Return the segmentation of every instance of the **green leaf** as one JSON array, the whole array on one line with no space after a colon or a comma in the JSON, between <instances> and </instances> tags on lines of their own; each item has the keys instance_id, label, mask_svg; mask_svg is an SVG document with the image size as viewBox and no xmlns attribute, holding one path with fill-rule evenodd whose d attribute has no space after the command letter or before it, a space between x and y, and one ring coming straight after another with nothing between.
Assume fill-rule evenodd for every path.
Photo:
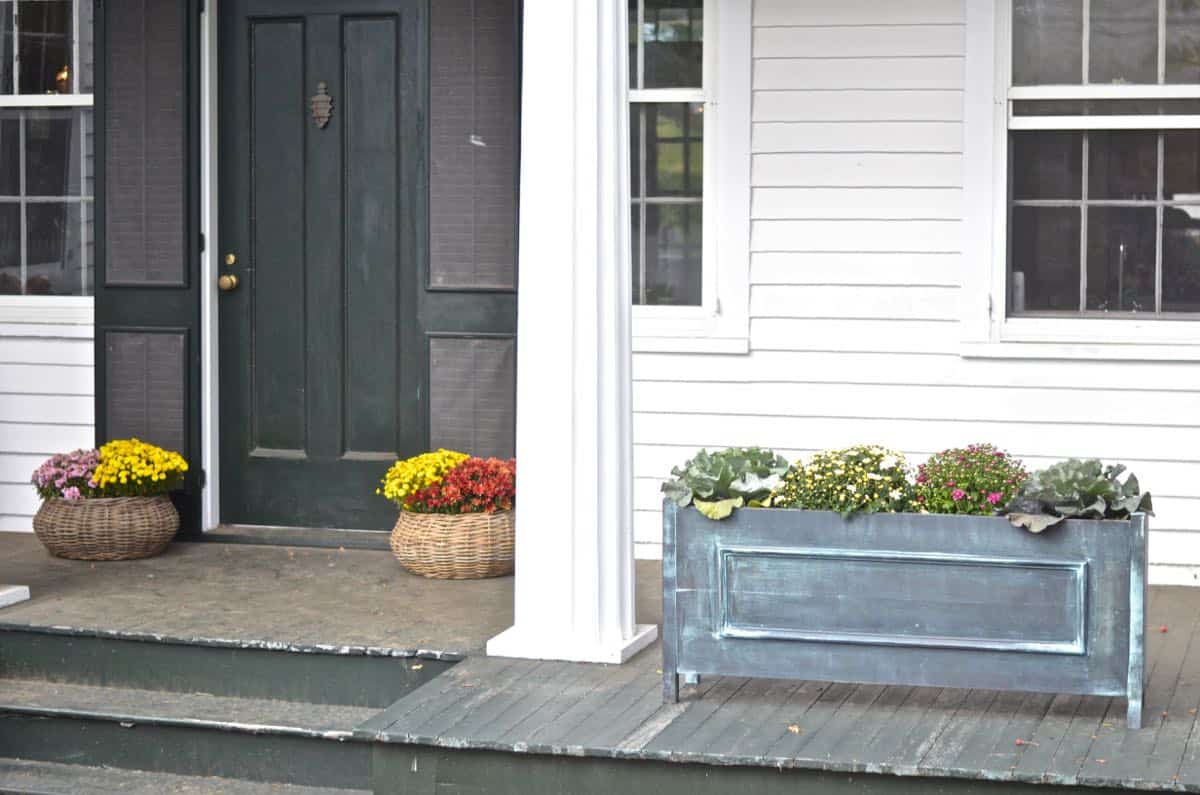
<instances>
[{"instance_id":1,"label":"green leaf","mask_svg":"<svg viewBox=\"0 0 1200 795\"><path fill-rule=\"evenodd\" d=\"M741 497L726 499L712 502L699 500L694 500L694 504L698 511L710 520L718 521L726 518L731 515L735 508L739 508L743 506L743 501Z\"/></svg>"},{"instance_id":2,"label":"green leaf","mask_svg":"<svg viewBox=\"0 0 1200 795\"><path fill-rule=\"evenodd\" d=\"M1008 516L1009 520L1014 526L1021 527L1032 533L1039 534L1045 530L1063 521L1063 517L1046 514L1010 513Z\"/></svg>"},{"instance_id":3,"label":"green leaf","mask_svg":"<svg viewBox=\"0 0 1200 795\"><path fill-rule=\"evenodd\" d=\"M661 490L667 498L672 499L680 508L685 507L692 502L693 495L692 491L682 480L672 480L662 484Z\"/></svg>"}]
</instances>

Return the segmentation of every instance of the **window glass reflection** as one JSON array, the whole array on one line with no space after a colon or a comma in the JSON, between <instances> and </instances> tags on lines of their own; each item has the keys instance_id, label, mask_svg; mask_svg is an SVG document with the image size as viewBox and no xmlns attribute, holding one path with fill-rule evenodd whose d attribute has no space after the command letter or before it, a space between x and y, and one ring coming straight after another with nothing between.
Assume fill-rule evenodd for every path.
<instances>
[{"instance_id":1,"label":"window glass reflection","mask_svg":"<svg viewBox=\"0 0 1200 795\"><path fill-rule=\"evenodd\" d=\"M73 4L70 0L18 0L18 22L19 94L67 94L72 92Z\"/></svg>"}]
</instances>

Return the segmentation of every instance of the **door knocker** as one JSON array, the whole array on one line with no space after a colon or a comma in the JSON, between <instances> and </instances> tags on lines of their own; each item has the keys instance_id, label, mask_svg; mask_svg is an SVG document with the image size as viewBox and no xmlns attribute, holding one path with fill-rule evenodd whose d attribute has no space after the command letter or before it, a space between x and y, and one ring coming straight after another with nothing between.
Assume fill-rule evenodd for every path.
<instances>
[{"instance_id":1,"label":"door knocker","mask_svg":"<svg viewBox=\"0 0 1200 795\"><path fill-rule=\"evenodd\" d=\"M320 80L317 84L317 93L310 98L310 105L312 116L320 130L326 127L333 113L333 100L328 91L326 82Z\"/></svg>"}]
</instances>

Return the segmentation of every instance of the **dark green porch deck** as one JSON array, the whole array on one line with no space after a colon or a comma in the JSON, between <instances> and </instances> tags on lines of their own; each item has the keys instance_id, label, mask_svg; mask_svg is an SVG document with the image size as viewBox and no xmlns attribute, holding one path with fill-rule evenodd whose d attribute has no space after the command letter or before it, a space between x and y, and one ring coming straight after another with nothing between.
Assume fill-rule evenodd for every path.
<instances>
[{"instance_id":1,"label":"dark green porch deck","mask_svg":"<svg viewBox=\"0 0 1200 795\"><path fill-rule=\"evenodd\" d=\"M511 579L472 583L434 582L408 576L384 552L178 543L163 558L124 564L87 564L50 559L30 537L0 534L0 580L29 583L33 601L0 611L0 712L26 711L8 738L36 729L68 745L83 734L20 689L32 673L7 669L30 636L81 641L134 642L140 659L149 660L162 643L182 654L180 682L95 682L96 671L79 673L74 686L46 685L40 698L92 699L92 714L104 705L104 685L164 715L189 701L170 694L157 703L151 690L201 691L203 649L288 650L287 660L320 657L328 691L346 691L331 702L358 706L336 710L344 755L359 771L355 786L381 792L669 792L790 791L851 792L1016 792L1060 786L1200 792L1200 640L1200 589L1151 589L1146 727L1127 732L1122 701L1102 698L718 678L705 679L677 705L662 705L657 644L621 667L487 658L480 653L485 640L511 622ZM399 667L410 689L399 699L360 703L346 682L364 675L350 663L365 656ZM640 562L638 621L659 621L657 564ZM238 691L209 697L265 709L259 698L319 699ZM187 720L176 720L161 737L194 743ZM112 720L122 706L114 694Z\"/></svg>"}]
</instances>

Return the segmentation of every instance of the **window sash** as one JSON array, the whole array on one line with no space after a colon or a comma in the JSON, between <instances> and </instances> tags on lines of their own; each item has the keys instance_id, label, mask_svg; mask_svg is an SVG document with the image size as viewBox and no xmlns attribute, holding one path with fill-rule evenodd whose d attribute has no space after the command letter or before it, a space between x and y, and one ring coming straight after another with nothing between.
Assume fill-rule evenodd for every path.
<instances>
[{"instance_id":1,"label":"window sash","mask_svg":"<svg viewBox=\"0 0 1200 795\"><path fill-rule=\"evenodd\" d=\"M20 37L19 0L0 0L0 7L9 6L12 10L11 47L12 93L0 93L0 107L30 106L35 107L68 106L81 104L92 105L92 94L79 92L83 74L81 55L81 27L85 22L81 4L88 0L72 0L71 13L71 91L66 94L20 94L20 67L19 47Z\"/></svg>"}]
</instances>

